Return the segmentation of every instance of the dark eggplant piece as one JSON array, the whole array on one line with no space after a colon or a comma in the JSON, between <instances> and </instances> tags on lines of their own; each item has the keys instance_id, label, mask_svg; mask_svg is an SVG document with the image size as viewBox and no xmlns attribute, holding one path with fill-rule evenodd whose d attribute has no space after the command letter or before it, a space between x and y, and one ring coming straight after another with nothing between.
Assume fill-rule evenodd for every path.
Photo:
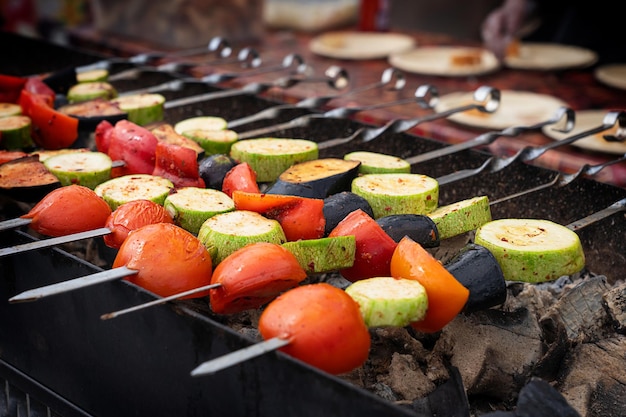
<instances>
[{"instance_id":1,"label":"dark eggplant piece","mask_svg":"<svg viewBox=\"0 0 626 417\"><path fill-rule=\"evenodd\" d=\"M327 197L324 200L323 212L326 220L325 229L325 235L327 235L350 213L358 209L362 210L371 217L374 218L373 211L368 201L362 197L349 191L344 191Z\"/></svg>"},{"instance_id":2,"label":"dark eggplant piece","mask_svg":"<svg viewBox=\"0 0 626 417\"><path fill-rule=\"evenodd\" d=\"M61 184L57 177L52 174L39 159L39 156L34 155L16 159L0 164L0 193L15 200L27 203L33 203L37 202L51 191L61 186Z\"/></svg>"},{"instance_id":3,"label":"dark eggplant piece","mask_svg":"<svg viewBox=\"0 0 626 417\"><path fill-rule=\"evenodd\" d=\"M283 172L278 178L266 191L266 193L273 194L280 194L323 199L331 195L345 191L349 191L352 181L358 174L360 161L351 161L335 158L326 158L302 162L294 165Z\"/></svg>"},{"instance_id":4,"label":"dark eggplant piece","mask_svg":"<svg viewBox=\"0 0 626 417\"><path fill-rule=\"evenodd\" d=\"M462 312L469 313L500 305L505 302L507 294L506 283L503 273L496 259L490 251L483 246L471 243L467 245L452 259L445 265L446 269L464 286L470 291L469 298Z\"/></svg>"},{"instance_id":5,"label":"dark eggplant piece","mask_svg":"<svg viewBox=\"0 0 626 417\"><path fill-rule=\"evenodd\" d=\"M218 190L222 190L222 187L225 175L237 164L237 161L225 154L214 154L201 159L199 163L199 175L204 180L206 187Z\"/></svg>"},{"instance_id":6,"label":"dark eggplant piece","mask_svg":"<svg viewBox=\"0 0 626 417\"><path fill-rule=\"evenodd\" d=\"M425 248L431 248L438 247L440 243L439 234L437 227L433 220L427 216L414 214L398 214L380 217L376 221L382 228L394 241L399 242L403 237L407 236Z\"/></svg>"}]
</instances>

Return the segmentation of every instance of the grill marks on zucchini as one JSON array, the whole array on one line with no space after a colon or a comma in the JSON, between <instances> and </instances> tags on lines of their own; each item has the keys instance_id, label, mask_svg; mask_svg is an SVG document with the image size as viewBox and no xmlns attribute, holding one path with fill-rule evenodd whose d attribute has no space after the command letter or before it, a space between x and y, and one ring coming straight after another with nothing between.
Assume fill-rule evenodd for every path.
<instances>
[{"instance_id":1,"label":"grill marks on zucchini","mask_svg":"<svg viewBox=\"0 0 626 417\"><path fill-rule=\"evenodd\" d=\"M95 187L94 192L106 201L113 210L125 203L130 201L143 199L152 201L158 204L163 205L170 192L174 187L172 182L164 178L146 174L133 174L114 178L104 182Z\"/></svg>"},{"instance_id":2,"label":"grill marks on zucchini","mask_svg":"<svg viewBox=\"0 0 626 417\"><path fill-rule=\"evenodd\" d=\"M345 155L344 159L352 161L360 161L359 173L364 174L387 173L411 173L411 166L407 161L395 156L372 152L362 151L355 151Z\"/></svg>"},{"instance_id":3,"label":"grill marks on zucchini","mask_svg":"<svg viewBox=\"0 0 626 417\"><path fill-rule=\"evenodd\" d=\"M61 184L65 186L75 184L84 186L93 189L98 185L110 179L112 166L112 161L110 157L104 153L98 152L89 152L78 151L74 152L66 152L51 156L45 159L44 164L48 170L58 178Z\"/></svg>"},{"instance_id":4,"label":"grill marks on zucchini","mask_svg":"<svg viewBox=\"0 0 626 417\"><path fill-rule=\"evenodd\" d=\"M114 104L118 105L120 109L128 114L128 120L141 126L145 126L151 123L163 120L165 98L163 95L152 93L140 94L118 97L112 100Z\"/></svg>"},{"instance_id":5,"label":"grill marks on zucchini","mask_svg":"<svg viewBox=\"0 0 626 417\"><path fill-rule=\"evenodd\" d=\"M447 239L476 229L480 226L492 220L488 197L484 196L479 196L444 206L440 206L428 215L435 223L439 232L440 239Z\"/></svg>"},{"instance_id":6,"label":"grill marks on zucchini","mask_svg":"<svg viewBox=\"0 0 626 417\"><path fill-rule=\"evenodd\" d=\"M235 207L233 200L224 193L217 190L207 188L185 187L178 189L167 197L164 203L164 207L172 217L175 223L195 235L197 235L203 223L209 218L217 214L233 211Z\"/></svg>"},{"instance_id":7,"label":"grill marks on zucchini","mask_svg":"<svg viewBox=\"0 0 626 417\"><path fill-rule=\"evenodd\" d=\"M554 280L565 275L570 275L582 270L585 264L585 258L580 240L577 234L566 227L547 220L533 219L501 219L487 223L477 229L474 240L476 244L483 246L492 252L498 261L507 280L529 282L534 283Z\"/></svg>"}]
</instances>

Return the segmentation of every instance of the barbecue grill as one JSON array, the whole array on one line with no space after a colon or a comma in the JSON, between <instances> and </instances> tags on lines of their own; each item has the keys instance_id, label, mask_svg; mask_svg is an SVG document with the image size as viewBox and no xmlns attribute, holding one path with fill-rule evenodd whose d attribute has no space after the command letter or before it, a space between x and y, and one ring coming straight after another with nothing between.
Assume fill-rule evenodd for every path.
<instances>
[{"instance_id":1,"label":"barbecue grill","mask_svg":"<svg viewBox=\"0 0 626 417\"><path fill-rule=\"evenodd\" d=\"M104 251L99 254L105 261L98 266L93 260L70 253L65 246L25 253L0 259L0 356L0 372L5 391L0 397L0 409L9 410L2 415L93 416L195 416L216 415L239 416L428 416L445 402L431 399L430 412L422 400L398 404L335 376L331 376L281 353L267 354L212 375L192 379L189 372L200 363L252 344L254 339L212 314L205 300L191 300L165 304L113 320L101 321L100 315L155 299L154 295L125 281L111 282L27 304L10 304L6 301L18 292L107 269L110 259ZM492 205L493 218L528 217L545 219L566 225L602 210L626 196L625 189L581 177L564 186L552 186ZM480 195L487 195L493 201L551 182L559 173L516 160L509 166L497 172L484 171L440 187L440 205ZM36 74L95 63L103 57L2 33L2 49L5 57L0 72L10 74ZM626 265L626 217L620 212L578 230L586 254L588 271L607 276L611 284L622 278ZM251 93L166 108L165 120L175 121L201 114L219 116L232 121L281 103ZM354 141L320 150L320 157L340 157L354 149L381 152L407 158L446 147L439 141L405 132L387 132L366 143ZM319 142L351 136L360 129L375 128L350 118L312 117L305 125L275 130L271 136L309 139ZM492 155L482 151L467 149L414 165L412 170L435 178L483 165ZM179 79L185 75L161 71L126 62L117 64L116 71L138 68L137 77L119 82L120 90L135 90ZM323 109L291 108L270 120L260 120L245 126L246 131L321 113ZM165 92L168 100L225 90L217 86L191 82L176 90ZM1 231L3 247L38 239L24 230ZM1 206L3 218L13 218L20 212L13 202L6 201ZM460 411L467 410L465 394L457 390Z\"/></svg>"}]
</instances>

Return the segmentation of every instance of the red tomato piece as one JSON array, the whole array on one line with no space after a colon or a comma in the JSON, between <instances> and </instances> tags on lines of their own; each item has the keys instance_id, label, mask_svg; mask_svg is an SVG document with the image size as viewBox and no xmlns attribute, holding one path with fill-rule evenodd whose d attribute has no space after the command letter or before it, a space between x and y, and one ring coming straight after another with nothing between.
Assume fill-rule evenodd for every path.
<instances>
[{"instance_id":1,"label":"red tomato piece","mask_svg":"<svg viewBox=\"0 0 626 417\"><path fill-rule=\"evenodd\" d=\"M210 292L210 301L212 310L218 314L230 314L261 307L283 292L296 286L306 278L306 273L302 268L293 254L280 245L266 242L259 242L250 244L234 252L219 263L214 271L212 282L222 284Z\"/></svg>"},{"instance_id":2,"label":"red tomato piece","mask_svg":"<svg viewBox=\"0 0 626 417\"><path fill-rule=\"evenodd\" d=\"M355 260L353 266L339 271L343 277L353 282L362 279L383 276L389 276L391 259L397 244L380 226L375 220L363 211L359 209L352 212L347 216L329 233L329 237L340 236L354 235L356 240L356 247Z\"/></svg>"},{"instance_id":3,"label":"red tomato piece","mask_svg":"<svg viewBox=\"0 0 626 417\"><path fill-rule=\"evenodd\" d=\"M56 94L41 78L37 77L29 77L26 81L23 88L29 92L42 97L48 105L48 106L53 107L54 105Z\"/></svg>"},{"instance_id":4,"label":"red tomato piece","mask_svg":"<svg viewBox=\"0 0 626 417\"><path fill-rule=\"evenodd\" d=\"M75 142L78 137L78 119L59 112L52 108L46 100L44 96L32 93L24 89L20 93L19 103L22 107L23 113L31 118L33 129L33 138L37 145L45 149L54 150L68 148Z\"/></svg>"},{"instance_id":5,"label":"red tomato piece","mask_svg":"<svg viewBox=\"0 0 626 417\"><path fill-rule=\"evenodd\" d=\"M367 360L371 344L371 338L360 312L358 304L342 290L325 283L317 283L298 287L288 291L278 297L267 306L259 318L259 331L265 340L277 337L289 340L289 344L279 349L285 353L331 374L340 374L348 372L362 365Z\"/></svg>"},{"instance_id":6,"label":"red tomato piece","mask_svg":"<svg viewBox=\"0 0 626 417\"><path fill-rule=\"evenodd\" d=\"M106 245L115 249L119 249L126 238L131 231L138 229L149 224L160 223L174 223L172 217L164 207L156 203L149 200L133 200L119 206L107 219L105 226L112 231L103 238Z\"/></svg>"},{"instance_id":7,"label":"red tomato piece","mask_svg":"<svg viewBox=\"0 0 626 417\"><path fill-rule=\"evenodd\" d=\"M199 168L197 160L197 154L193 149L168 142L158 141L155 153L155 166L152 175L159 176L170 180L174 184L175 188L188 187L192 187L205 188L204 180L199 176Z\"/></svg>"},{"instance_id":8,"label":"red tomato piece","mask_svg":"<svg viewBox=\"0 0 626 417\"><path fill-rule=\"evenodd\" d=\"M120 120L115 124L114 129L110 136L108 154L113 161L124 161L124 166L114 168L111 175L114 177L133 174L152 174L154 170L156 149L158 140L154 134L145 128L127 120Z\"/></svg>"},{"instance_id":9,"label":"red tomato piece","mask_svg":"<svg viewBox=\"0 0 626 417\"><path fill-rule=\"evenodd\" d=\"M469 297L469 290L462 285L445 267L418 243L405 236L399 243L393 255L391 262L391 276L401 278L417 280L423 285L427 293L429 306L425 318L419 322L411 323L412 327L419 331L431 333L439 331L448 323L458 315L465 305Z\"/></svg>"},{"instance_id":10,"label":"red tomato piece","mask_svg":"<svg viewBox=\"0 0 626 417\"><path fill-rule=\"evenodd\" d=\"M258 184L256 180L256 173L248 163L243 162L236 165L230 170L226 174L223 181L222 191L231 198L234 191L241 191L253 193L258 193L260 192Z\"/></svg>"},{"instance_id":11,"label":"red tomato piece","mask_svg":"<svg viewBox=\"0 0 626 417\"><path fill-rule=\"evenodd\" d=\"M32 220L29 227L43 235L55 237L77 233L104 227L106 221L111 212L109 205L92 190L86 187L78 185L71 185L56 189L49 193L26 214L20 217Z\"/></svg>"},{"instance_id":12,"label":"red tomato piece","mask_svg":"<svg viewBox=\"0 0 626 417\"><path fill-rule=\"evenodd\" d=\"M325 229L325 218L323 212L324 200L295 196L291 196L276 194L266 194L250 192L234 191L232 197L236 209L254 211L268 218L277 220L281 225L288 241L295 241L301 239L315 239L323 237Z\"/></svg>"},{"instance_id":13,"label":"red tomato piece","mask_svg":"<svg viewBox=\"0 0 626 417\"><path fill-rule=\"evenodd\" d=\"M201 287L209 284L212 276L212 263L210 255L202 243L195 236L183 229L170 223L157 223L144 226L131 232L121 246L113 263L114 268L124 266L139 272L124 279L162 297L166 297ZM207 296L209 291L204 291L181 298L195 298Z\"/></svg>"},{"instance_id":14,"label":"red tomato piece","mask_svg":"<svg viewBox=\"0 0 626 417\"><path fill-rule=\"evenodd\" d=\"M15 76L0 74L0 102L16 103L18 100L22 89L26 82L26 78Z\"/></svg>"},{"instance_id":15,"label":"red tomato piece","mask_svg":"<svg viewBox=\"0 0 626 417\"><path fill-rule=\"evenodd\" d=\"M111 139L111 136L114 130L114 126L107 120L102 120L96 127L94 134L95 144L98 151L104 153L108 154L109 147Z\"/></svg>"}]
</instances>

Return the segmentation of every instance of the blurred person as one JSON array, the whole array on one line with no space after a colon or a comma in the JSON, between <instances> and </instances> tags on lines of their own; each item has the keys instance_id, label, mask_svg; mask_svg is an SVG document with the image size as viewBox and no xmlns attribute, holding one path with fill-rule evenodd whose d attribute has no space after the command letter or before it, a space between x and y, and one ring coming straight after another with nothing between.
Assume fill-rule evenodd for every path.
<instances>
[{"instance_id":1,"label":"blurred person","mask_svg":"<svg viewBox=\"0 0 626 417\"><path fill-rule=\"evenodd\" d=\"M598 55L598 64L626 62L626 32L620 27L624 22L618 3L607 0L586 1L580 0L506 0L484 18L481 30L482 39L487 47L502 59L510 42L515 39L530 42L546 42L583 47L595 51Z\"/></svg>"}]
</instances>

